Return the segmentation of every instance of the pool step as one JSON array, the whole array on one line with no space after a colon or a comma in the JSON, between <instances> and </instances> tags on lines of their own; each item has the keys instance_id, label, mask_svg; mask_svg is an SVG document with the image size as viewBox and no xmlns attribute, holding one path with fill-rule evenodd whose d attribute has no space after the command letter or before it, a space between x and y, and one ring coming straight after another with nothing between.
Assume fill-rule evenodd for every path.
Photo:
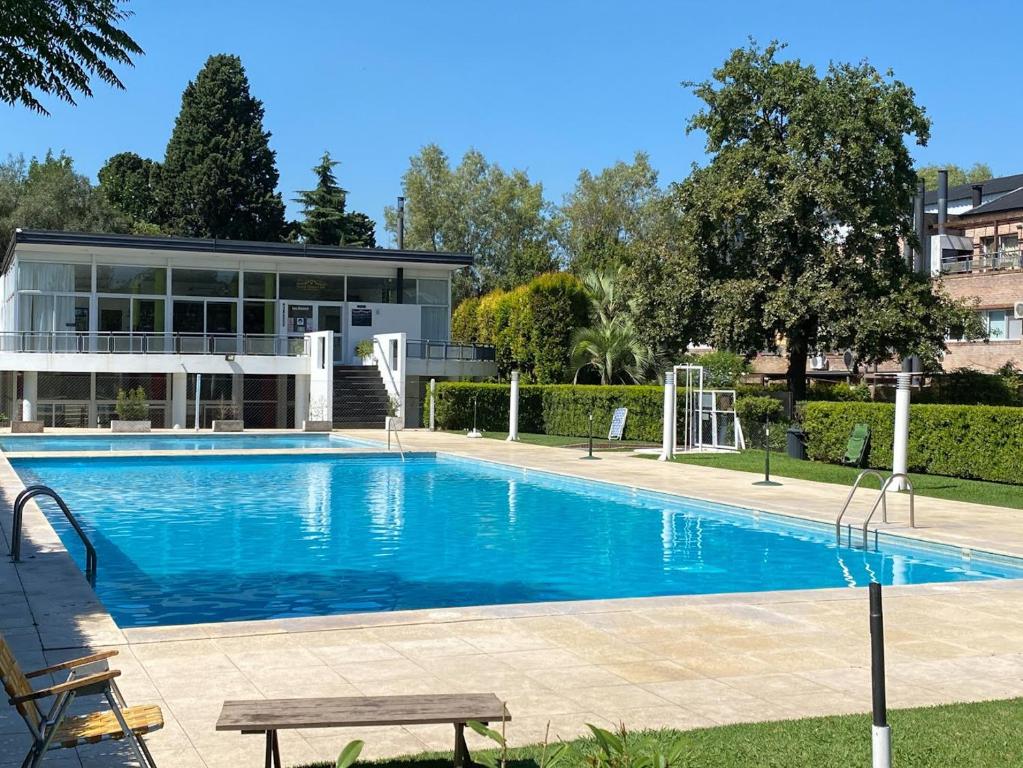
<instances>
[{"instance_id":1,"label":"pool step","mask_svg":"<svg viewBox=\"0 0 1023 768\"><path fill-rule=\"evenodd\" d=\"M334 366L333 412L333 427L338 428L382 428L385 418L388 414L389 396L378 368L366 366Z\"/></svg>"}]
</instances>

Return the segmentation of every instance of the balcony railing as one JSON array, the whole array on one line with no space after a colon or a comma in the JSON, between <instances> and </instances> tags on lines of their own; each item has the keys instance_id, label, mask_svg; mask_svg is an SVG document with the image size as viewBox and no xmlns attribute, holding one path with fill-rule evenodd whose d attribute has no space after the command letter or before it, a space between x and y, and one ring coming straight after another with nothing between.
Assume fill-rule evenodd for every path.
<instances>
[{"instance_id":1,"label":"balcony railing","mask_svg":"<svg viewBox=\"0 0 1023 768\"><path fill-rule=\"evenodd\" d=\"M308 355L304 338L287 338L274 335L102 332L0 332L0 352L25 353L74 354L98 353L103 354L157 354L287 356Z\"/></svg>"},{"instance_id":2,"label":"balcony railing","mask_svg":"<svg viewBox=\"0 0 1023 768\"><path fill-rule=\"evenodd\" d=\"M950 259L942 263L942 273L957 274L983 271L1006 270L1014 270L1023 269L1023 254L1020 249L1008 249L1000 251L977 255L963 259Z\"/></svg>"},{"instance_id":3,"label":"balcony railing","mask_svg":"<svg viewBox=\"0 0 1023 768\"><path fill-rule=\"evenodd\" d=\"M407 340L406 356L412 359L435 360L451 360L485 362L492 362L496 360L496 351L494 345L464 344L450 342L426 340Z\"/></svg>"}]
</instances>

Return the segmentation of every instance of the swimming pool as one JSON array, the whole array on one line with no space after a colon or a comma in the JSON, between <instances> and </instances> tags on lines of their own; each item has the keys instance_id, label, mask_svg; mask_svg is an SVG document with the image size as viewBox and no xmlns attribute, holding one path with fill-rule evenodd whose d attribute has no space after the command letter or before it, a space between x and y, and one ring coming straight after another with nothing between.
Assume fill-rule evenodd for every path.
<instances>
[{"instance_id":1,"label":"swimming pool","mask_svg":"<svg viewBox=\"0 0 1023 768\"><path fill-rule=\"evenodd\" d=\"M299 433L277 434L241 433L233 434L188 433L182 434L69 435L19 436L0 436L0 450L7 452L144 451L167 450L230 450L345 447L366 446L365 442L324 433Z\"/></svg>"},{"instance_id":2,"label":"swimming pool","mask_svg":"<svg viewBox=\"0 0 1023 768\"><path fill-rule=\"evenodd\" d=\"M833 528L736 508L482 463L441 457L408 458L356 455L303 455L59 458L10 459L25 483L41 481L58 490L80 518L98 550L98 594L122 627L486 604L857 586L873 580L894 584L1023 577L1020 561L961 557L957 550L919 546L882 536L880 552L836 547ZM73 556L81 557L81 545L57 512L50 518Z\"/></svg>"}]
</instances>

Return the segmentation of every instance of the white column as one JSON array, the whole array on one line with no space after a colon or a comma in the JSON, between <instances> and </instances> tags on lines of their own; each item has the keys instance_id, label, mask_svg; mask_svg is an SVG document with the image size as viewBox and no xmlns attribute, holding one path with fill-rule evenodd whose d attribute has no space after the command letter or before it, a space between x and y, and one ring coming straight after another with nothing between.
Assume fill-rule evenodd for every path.
<instances>
[{"instance_id":1,"label":"white column","mask_svg":"<svg viewBox=\"0 0 1023 768\"><path fill-rule=\"evenodd\" d=\"M294 402L295 422L295 427L300 429L303 422L309 420L310 388L310 375L306 374L297 374L295 377L295 398Z\"/></svg>"},{"instance_id":2,"label":"white column","mask_svg":"<svg viewBox=\"0 0 1023 768\"><path fill-rule=\"evenodd\" d=\"M895 404L895 412L893 454L893 474L907 473L908 457L908 449L911 375L907 373L898 373L897 378L897 384ZM897 490L904 490L907 486L904 480L895 480L891 487Z\"/></svg>"},{"instance_id":3,"label":"white column","mask_svg":"<svg viewBox=\"0 0 1023 768\"><path fill-rule=\"evenodd\" d=\"M674 435L676 388L675 376L673 371L666 371L664 379L664 392L662 442L662 451L658 460L669 461L674 455Z\"/></svg>"},{"instance_id":4,"label":"white column","mask_svg":"<svg viewBox=\"0 0 1023 768\"><path fill-rule=\"evenodd\" d=\"M519 384L520 372L516 370L511 372L510 397L509 424L509 434L506 441L518 441L519 393Z\"/></svg>"},{"instance_id":5,"label":"white column","mask_svg":"<svg viewBox=\"0 0 1023 768\"><path fill-rule=\"evenodd\" d=\"M23 374L23 388L22 421L35 421L37 412L38 386L38 372L34 371L25 371Z\"/></svg>"},{"instance_id":6,"label":"white column","mask_svg":"<svg viewBox=\"0 0 1023 768\"><path fill-rule=\"evenodd\" d=\"M187 427L187 372L173 372L171 384L172 388L171 395L171 424L174 429L183 429Z\"/></svg>"},{"instance_id":7,"label":"white column","mask_svg":"<svg viewBox=\"0 0 1023 768\"><path fill-rule=\"evenodd\" d=\"M435 421L436 386L436 380L431 378L429 388L429 429L431 432L436 430Z\"/></svg>"}]
</instances>

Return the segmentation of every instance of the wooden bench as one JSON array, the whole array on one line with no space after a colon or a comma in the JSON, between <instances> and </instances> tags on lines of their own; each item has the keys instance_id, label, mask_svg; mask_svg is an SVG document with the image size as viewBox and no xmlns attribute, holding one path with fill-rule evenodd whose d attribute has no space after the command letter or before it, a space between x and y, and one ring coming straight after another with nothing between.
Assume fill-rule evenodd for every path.
<instances>
[{"instance_id":1,"label":"wooden bench","mask_svg":"<svg viewBox=\"0 0 1023 768\"><path fill-rule=\"evenodd\" d=\"M277 732L286 729L389 726L429 724L453 724L455 729L454 766L467 768L472 764L464 736L464 727L469 720L487 723L512 719L503 704L495 694L440 694L436 695L400 695L394 696L225 701L216 726L217 731L239 731L244 734L265 733L266 743L265 768L282 768Z\"/></svg>"}]
</instances>

